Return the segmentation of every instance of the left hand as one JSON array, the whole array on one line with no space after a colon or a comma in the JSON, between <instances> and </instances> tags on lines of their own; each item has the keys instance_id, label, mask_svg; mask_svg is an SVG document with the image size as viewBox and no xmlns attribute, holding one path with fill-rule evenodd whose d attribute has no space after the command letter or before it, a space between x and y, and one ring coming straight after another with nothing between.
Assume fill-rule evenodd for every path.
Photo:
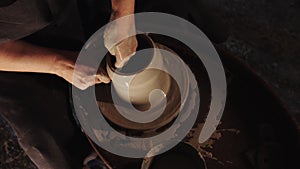
<instances>
[{"instance_id":1,"label":"left hand","mask_svg":"<svg viewBox=\"0 0 300 169\"><path fill-rule=\"evenodd\" d=\"M116 57L116 61L115 66L118 68L122 67L130 58L132 56L135 54L137 47L137 40L135 34L136 34L135 26L134 15L128 15L124 18L120 19L117 19L123 16L122 14L118 14L118 12L113 12L111 16L110 20L116 22L111 22L106 28L104 34L104 41L105 47L109 50L110 54L114 55ZM128 38L124 39L124 37L126 37L129 36ZM131 36L129 35L133 35L135 36Z\"/></svg>"}]
</instances>

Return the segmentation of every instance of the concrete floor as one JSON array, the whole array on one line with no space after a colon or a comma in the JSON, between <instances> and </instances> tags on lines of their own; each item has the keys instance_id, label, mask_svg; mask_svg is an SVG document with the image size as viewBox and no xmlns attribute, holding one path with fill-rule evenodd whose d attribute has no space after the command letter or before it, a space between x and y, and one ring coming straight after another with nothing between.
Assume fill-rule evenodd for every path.
<instances>
[{"instance_id":1,"label":"concrete floor","mask_svg":"<svg viewBox=\"0 0 300 169\"><path fill-rule=\"evenodd\" d=\"M228 26L230 35L227 41L221 44L221 45L246 62L264 79L271 84L276 92L283 100L287 105L288 109L297 117L300 123L300 60L299 56L300 50L300 1L294 0L288 0L284 1L278 0L262 0L258 1L236 0L203 0L204 4L208 6L213 14L221 18ZM36 167L30 161L19 147L7 123L0 119L0 169L15 169L22 168L31 169Z\"/></svg>"},{"instance_id":2,"label":"concrete floor","mask_svg":"<svg viewBox=\"0 0 300 169\"><path fill-rule=\"evenodd\" d=\"M0 168L3 169L36 169L36 167L35 166L20 147L15 136L14 135L9 125L0 117Z\"/></svg>"}]
</instances>

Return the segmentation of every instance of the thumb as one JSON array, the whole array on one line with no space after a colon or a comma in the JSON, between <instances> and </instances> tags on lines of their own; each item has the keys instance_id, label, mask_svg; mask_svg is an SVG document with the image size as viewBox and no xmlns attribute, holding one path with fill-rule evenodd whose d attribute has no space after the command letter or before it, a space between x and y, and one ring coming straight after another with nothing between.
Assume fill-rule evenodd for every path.
<instances>
[{"instance_id":1,"label":"thumb","mask_svg":"<svg viewBox=\"0 0 300 169\"><path fill-rule=\"evenodd\" d=\"M116 59L115 67L117 68L120 68L124 66L129 60L131 57L131 56L135 55L136 52L134 52L129 55L125 55L124 52L121 51L120 47L115 47L115 52L114 50Z\"/></svg>"}]
</instances>

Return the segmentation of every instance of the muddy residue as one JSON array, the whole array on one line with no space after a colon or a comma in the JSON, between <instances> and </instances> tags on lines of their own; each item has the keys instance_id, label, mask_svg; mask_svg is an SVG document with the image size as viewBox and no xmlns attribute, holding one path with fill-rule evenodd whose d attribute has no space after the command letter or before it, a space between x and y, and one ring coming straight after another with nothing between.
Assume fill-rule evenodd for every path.
<instances>
[{"instance_id":1,"label":"muddy residue","mask_svg":"<svg viewBox=\"0 0 300 169\"><path fill-rule=\"evenodd\" d=\"M214 160L220 164L224 165L226 163L232 163L229 161L220 161L216 155L212 153L212 149L213 149L215 144L218 142L222 141L222 136L226 133L236 134L236 135L240 133L240 130L236 129L220 129L215 131L212 136L208 140L201 144L198 142L198 138L201 132L204 123L199 123L196 127L191 130L184 141L189 143L194 146L201 155L205 158L206 158Z\"/></svg>"}]
</instances>

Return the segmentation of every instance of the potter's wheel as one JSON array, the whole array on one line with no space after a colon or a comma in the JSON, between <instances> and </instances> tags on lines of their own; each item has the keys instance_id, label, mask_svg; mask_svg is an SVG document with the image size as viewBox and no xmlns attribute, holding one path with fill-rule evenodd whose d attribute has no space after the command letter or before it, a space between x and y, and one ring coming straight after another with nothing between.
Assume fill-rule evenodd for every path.
<instances>
[{"instance_id":1,"label":"potter's wheel","mask_svg":"<svg viewBox=\"0 0 300 169\"><path fill-rule=\"evenodd\" d=\"M195 74L200 87L201 99L201 105L199 111L199 116L195 125L192 130L183 141L192 144L204 158L207 168L220 169L247 169L251 168L276 169L280 169L284 168L295 169L299 168L298 160L299 156L299 127L295 124L282 103L266 84L245 65L225 50L218 48L222 60L225 67L228 81L228 99L222 120L222 122L210 140L202 144L198 144L198 137L205 119L205 115L210 98L209 86L202 69L193 55L192 51L186 50L183 45L178 42L157 36L152 36L152 38L161 43L169 46L181 55L187 57L181 58L188 63ZM121 169L125 169L129 168L140 169L141 159L132 160L107 153L105 155L116 168Z\"/></svg>"},{"instance_id":2,"label":"potter's wheel","mask_svg":"<svg viewBox=\"0 0 300 169\"><path fill-rule=\"evenodd\" d=\"M188 97L189 87L189 77L186 70L183 62L180 57L173 57L171 62L174 62L174 58L177 66L181 64L183 69L179 70L178 67L171 67L174 65L168 65L171 70L176 72L174 73L180 77L177 81L170 76L172 80L171 86L169 91L166 95L167 99L167 103L165 108L161 116L154 120L148 123L139 123L131 121L120 114L116 108L114 103L112 99L111 89L114 90L111 85L100 85L96 86L96 95L99 108L106 119L118 128L119 127L126 129L142 131L152 131L158 129L160 129L169 124L175 119L185 103ZM170 52L177 56L172 50L163 45L157 44L155 45L160 49L165 50ZM120 99L117 104L121 107L126 110L126 108ZM165 63L170 63L170 57L163 57ZM155 113L162 110L153 110L153 113Z\"/></svg>"},{"instance_id":3,"label":"potter's wheel","mask_svg":"<svg viewBox=\"0 0 300 169\"><path fill-rule=\"evenodd\" d=\"M146 158L143 160L142 164L141 169L170 169L168 168L177 169L187 168L190 169L206 169L206 166L203 158L194 147L189 144L182 142L177 145L177 146L170 150L160 155L154 157Z\"/></svg>"}]
</instances>

